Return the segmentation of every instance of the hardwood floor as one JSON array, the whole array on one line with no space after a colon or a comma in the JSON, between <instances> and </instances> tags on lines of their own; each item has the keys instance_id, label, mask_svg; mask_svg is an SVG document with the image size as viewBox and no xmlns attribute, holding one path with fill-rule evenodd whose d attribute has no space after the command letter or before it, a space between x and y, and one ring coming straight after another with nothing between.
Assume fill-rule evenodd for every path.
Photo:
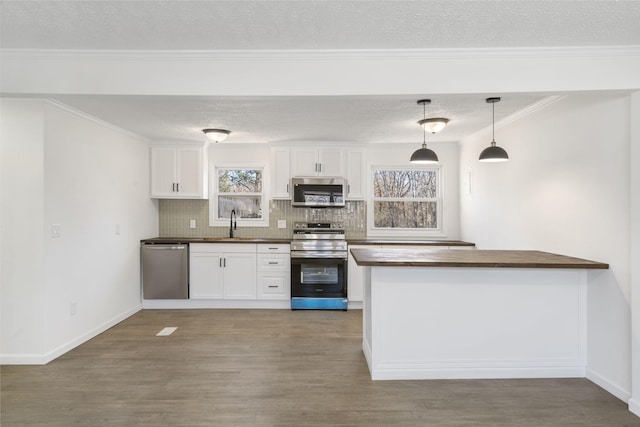
<instances>
[{"instance_id":1,"label":"hardwood floor","mask_svg":"<svg viewBox=\"0 0 640 427\"><path fill-rule=\"evenodd\" d=\"M1 374L1 426L18 426L516 426L640 426L640 419L628 411L626 405L586 379L390 381L371 381L361 349L361 312L265 310L145 310L45 366L3 366ZM177 332L165 337L156 337L156 333L166 326L178 326Z\"/></svg>"}]
</instances>

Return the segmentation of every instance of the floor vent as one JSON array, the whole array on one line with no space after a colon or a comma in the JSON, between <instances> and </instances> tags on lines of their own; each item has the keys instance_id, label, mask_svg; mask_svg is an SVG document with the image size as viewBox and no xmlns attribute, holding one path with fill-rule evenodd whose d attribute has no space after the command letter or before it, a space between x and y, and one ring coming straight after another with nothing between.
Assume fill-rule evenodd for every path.
<instances>
[{"instance_id":1,"label":"floor vent","mask_svg":"<svg viewBox=\"0 0 640 427\"><path fill-rule=\"evenodd\" d=\"M172 334L177 328L178 327L166 327L156 334L156 336L168 336Z\"/></svg>"}]
</instances>

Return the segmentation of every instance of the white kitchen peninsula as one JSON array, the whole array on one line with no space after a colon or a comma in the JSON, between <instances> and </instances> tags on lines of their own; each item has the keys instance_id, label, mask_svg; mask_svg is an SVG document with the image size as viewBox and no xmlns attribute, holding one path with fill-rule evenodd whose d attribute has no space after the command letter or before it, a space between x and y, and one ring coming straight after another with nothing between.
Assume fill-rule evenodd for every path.
<instances>
[{"instance_id":1,"label":"white kitchen peninsula","mask_svg":"<svg viewBox=\"0 0 640 427\"><path fill-rule=\"evenodd\" d=\"M350 251L358 265L366 267L363 312L363 349L373 380L414 379L575 377L584 377L586 365L586 288L588 269L606 269L609 265L581 259L535 251L461 251L442 249L373 249L363 248Z\"/></svg>"}]
</instances>

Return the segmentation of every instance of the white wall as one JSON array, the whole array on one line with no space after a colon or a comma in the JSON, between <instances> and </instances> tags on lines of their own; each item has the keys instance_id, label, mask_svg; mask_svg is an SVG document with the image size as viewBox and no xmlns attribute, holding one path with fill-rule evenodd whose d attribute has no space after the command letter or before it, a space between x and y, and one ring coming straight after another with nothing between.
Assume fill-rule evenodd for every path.
<instances>
[{"instance_id":1,"label":"white wall","mask_svg":"<svg viewBox=\"0 0 640 427\"><path fill-rule=\"evenodd\" d=\"M631 257L632 313L632 390L633 396L629 403L630 410L640 417L640 261L640 214L640 92L635 92L631 97L631 154L630 159L631 175Z\"/></svg>"},{"instance_id":2,"label":"white wall","mask_svg":"<svg viewBox=\"0 0 640 427\"><path fill-rule=\"evenodd\" d=\"M490 129L461 142L461 218L462 238L474 242L482 249L530 249L547 251L609 263L610 270L588 273L588 377L622 399L627 400L631 395L630 308L631 297L629 240L630 226L630 146L629 142L630 102L628 95L572 95L564 98L536 113L502 127L496 126L496 142L508 151L511 162L480 164L477 159L480 152L491 140Z\"/></svg>"},{"instance_id":3,"label":"white wall","mask_svg":"<svg viewBox=\"0 0 640 427\"><path fill-rule=\"evenodd\" d=\"M1 316L0 349L3 362L10 356L38 363L43 352L43 319L40 308L43 300L44 254L43 228L44 224L44 136L43 102L35 100L14 100L0 99L0 170L1 174L0 191L1 212L0 221L0 312Z\"/></svg>"},{"instance_id":4,"label":"white wall","mask_svg":"<svg viewBox=\"0 0 640 427\"><path fill-rule=\"evenodd\" d=\"M3 217L3 248L24 242L41 250L41 256L35 259L32 252L13 254L15 273L9 277L3 275L3 307L37 318L41 335L31 335L29 348L12 337L24 327L21 319L14 317L2 321L2 363L45 363L97 334L140 309L139 239L158 235L157 205L149 199L149 154L146 140L124 132L62 106L42 101L3 100L2 129L25 101L39 105L39 111L30 111L25 121L44 123L34 154L43 161L32 166L40 178L38 192L25 191L30 201L27 212L38 220L23 226L34 228L29 234L11 233L5 243L4 229L11 229L24 222L24 218ZM22 298L4 298L22 286L19 276L33 274L33 270L42 272L33 282L35 290L27 295L21 290ZM20 170L3 168L2 182L18 182ZM60 224L60 238L51 238L51 224ZM24 135L25 128L17 129L17 135ZM116 235L116 223L121 233ZM3 207L6 202L3 190Z\"/></svg>"}]
</instances>

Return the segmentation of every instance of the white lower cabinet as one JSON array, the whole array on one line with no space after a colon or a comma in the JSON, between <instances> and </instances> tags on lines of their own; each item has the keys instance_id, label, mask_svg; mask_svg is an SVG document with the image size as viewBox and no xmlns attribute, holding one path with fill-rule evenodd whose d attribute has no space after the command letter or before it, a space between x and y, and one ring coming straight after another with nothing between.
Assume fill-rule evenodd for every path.
<instances>
[{"instance_id":1,"label":"white lower cabinet","mask_svg":"<svg viewBox=\"0 0 640 427\"><path fill-rule=\"evenodd\" d=\"M190 248L190 299L215 300L290 300L290 265L289 244L273 244L191 243Z\"/></svg>"},{"instance_id":2,"label":"white lower cabinet","mask_svg":"<svg viewBox=\"0 0 640 427\"><path fill-rule=\"evenodd\" d=\"M256 299L256 244L190 244L190 299Z\"/></svg>"},{"instance_id":3,"label":"white lower cabinet","mask_svg":"<svg viewBox=\"0 0 640 427\"><path fill-rule=\"evenodd\" d=\"M290 300L290 245L286 244L258 244L257 250L258 290L258 299L269 300Z\"/></svg>"}]
</instances>

